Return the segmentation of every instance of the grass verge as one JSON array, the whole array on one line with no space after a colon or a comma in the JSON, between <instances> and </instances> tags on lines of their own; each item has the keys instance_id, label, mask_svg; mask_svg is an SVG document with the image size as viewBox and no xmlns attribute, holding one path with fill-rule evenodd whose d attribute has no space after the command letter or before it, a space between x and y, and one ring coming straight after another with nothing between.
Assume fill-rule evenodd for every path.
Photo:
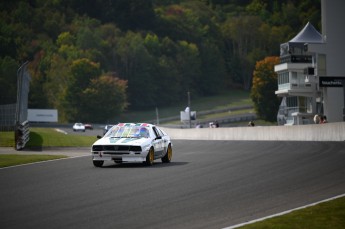
<instances>
[{"instance_id":1,"label":"grass verge","mask_svg":"<svg viewBox=\"0 0 345 229\"><path fill-rule=\"evenodd\" d=\"M69 135L59 132L52 128L30 128L30 139L26 146L27 147L90 147L95 140L95 137L93 136ZM0 156L0 167L5 167L36 162L58 159L68 157L63 155L40 155L4 154ZM0 132L0 147L14 147L14 135L13 131L9 132Z\"/></svg>"},{"instance_id":2,"label":"grass verge","mask_svg":"<svg viewBox=\"0 0 345 229\"><path fill-rule=\"evenodd\" d=\"M13 131L9 131L3 132L0 131L0 147L14 147L14 133Z\"/></svg>"},{"instance_id":3,"label":"grass verge","mask_svg":"<svg viewBox=\"0 0 345 229\"><path fill-rule=\"evenodd\" d=\"M67 135L63 133L59 132L52 128L30 128L30 139L26 146L29 147L35 147L39 146L46 147L90 147L96 140L95 136L70 135Z\"/></svg>"},{"instance_id":4,"label":"grass verge","mask_svg":"<svg viewBox=\"0 0 345 229\"><path fill-rule=\"evenodd\" d=\"M345 228L345 196L328 202L321 203L317 205L300 210L295 211L286 215L276 217L259 222L247 225L239 228L244 229L292 229L290 228L297 229L341 229Z\"/></svg>"},{"instance_id":5,"label":"grass verge","mask_svg":"<svg viewBox=\"0 0 345 229\"><path fill-rule=\"evenodd\" d=\"M22 155L14 154L16 155L10 154L2 154L4 155L0 155L0 168L18 165L31 163L43 161L58 159L65 158L68 156L60 155Z\"/></svg>"},{"instance_id":6,"label":"grass verge","mask_svg":"<svg viewBox=\"0 0 345 229\"><path fill-rule=\"evenodd\" d=\"M30 139L26 146L27 147L88 147L92 145L96 140L95 136L70 135L67 135L63 133L59 132L52 128L40 128L30 127ZM0 147L14 147L14 131L8 132L0 132Z\"/></svg>"}]
</instances>

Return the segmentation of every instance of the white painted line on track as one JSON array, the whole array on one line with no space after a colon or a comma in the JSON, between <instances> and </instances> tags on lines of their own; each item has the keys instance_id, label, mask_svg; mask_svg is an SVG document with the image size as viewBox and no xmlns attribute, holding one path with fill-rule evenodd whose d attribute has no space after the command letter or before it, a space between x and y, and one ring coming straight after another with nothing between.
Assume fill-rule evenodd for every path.
<instances>
[{"instance_id":1,"label":"white painted line on track","mask_svg":"<svg viewBox=\"0 0 345 229\"><path fill-rule=\"evenodd\" d=\"M65 131L57 128L55 130L58 132L62 133L66 135L69 134Z\"/></svg>"},{"instance_id":2,"label":"white painted line on track","mask_svg":"<svg viewBox=\"0 0 345 229\"><path fill-rule=\"evenodd\" d=\"M71 159L77 158L91 156L89 155L84 155L80 156L69 156L65 158L61 158L48 160L35 162L22 164L10 166L5 167L1 167L0 170L6 169L19 167L26 166L30 165L39 164L50 162L62 160Z\"/></svg>"},{"instance_id":3,"label":"white painted line on track","mask_svg":"<svg viewBox=\"0 0 345 229\"><path fill-rule=\"evenodd\" d=\"M291 213L291 212L303 209L320 204L321 203L327 202L333 200L340 198L345 197L345 194L343 194L333 197L320 201L310 204L296 208L279 213L261 218L250 221L243 223L239 224L224 228L222 229L232 229L244 226L250 224L262 221L279 216L280 216Z\"/></svg>"}]
</instances>

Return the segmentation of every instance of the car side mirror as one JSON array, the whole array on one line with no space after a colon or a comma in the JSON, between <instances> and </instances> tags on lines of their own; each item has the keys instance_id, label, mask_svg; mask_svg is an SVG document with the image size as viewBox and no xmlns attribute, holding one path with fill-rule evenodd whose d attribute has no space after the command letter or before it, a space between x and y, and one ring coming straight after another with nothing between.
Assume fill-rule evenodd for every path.
<instances>
[{"instance_id":1,"label":"car side mirror","mask_svg":"<svg viewBox=\"0 0 345 229\"><path fill-rule=\"evenodd\" d=\"M158 140L156 139L163 139L161 138L163 137L159 136L154 139Z\"/></svg>"},{"instance_id":2,"label":"car side mirror","mask_svg":"<svg viewBox=\"0 0 345 229\"><path fill-rule=\"evenodd\" d=\"M97 135L97 139L101 139L102 137L103 136Z\"/></svg>"}]
</instances>

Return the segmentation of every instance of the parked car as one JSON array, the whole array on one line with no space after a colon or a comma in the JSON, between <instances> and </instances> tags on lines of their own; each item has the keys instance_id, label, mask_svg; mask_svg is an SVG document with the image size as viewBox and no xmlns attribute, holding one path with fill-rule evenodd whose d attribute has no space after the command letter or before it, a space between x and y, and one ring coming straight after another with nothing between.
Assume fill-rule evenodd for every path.
<instances>
[{"instance_id":1,"label":"parked car","mask_svg":"<svg viewBox=\"0 0 345 229\"><path fill-rule=\"evenodd\" d=\"M75 123L73 126L73 131L80 131L85 132L85 128L84 124L80 123Z\"/></svg>"},{"instance_id":2,"label":"parked car","mask_svg":"<svg viewBox=\"0 0 345 229\"><path fill-rule=\"evenodd\" d=\"M84 124L85 128L86 129L93 130L93 126L90 124Z\"/></svg>"},{"instance_id":3,"label":"parked car","mask_svg":"<svg viewBox=\"0 0 345 229\"><path fill-rule=\"evenodd\" d=\"M108 125L110 124L106 125L105 126L103 130L103 135L105 135L108 131L110 129L115 125Z\"/></svg>"},{"instance_id":4,"label":"parked car","mask_svg":"<svg viewBox=\"0 0 345 229\"><path fill-rule=\"evenodd\" d=\"M111 128L103 137L98 136L99 139L93 144L91 149L92 159L94 166L99 167L103 166L104 161L113 161L117 163L130 162L142 162L148 165L154 165L154 160L159 159L164 163L169 163L172 158L172 143L170 137L161 129L154 125L146 123L119 123Z\"/></svg>"}]
</instances>

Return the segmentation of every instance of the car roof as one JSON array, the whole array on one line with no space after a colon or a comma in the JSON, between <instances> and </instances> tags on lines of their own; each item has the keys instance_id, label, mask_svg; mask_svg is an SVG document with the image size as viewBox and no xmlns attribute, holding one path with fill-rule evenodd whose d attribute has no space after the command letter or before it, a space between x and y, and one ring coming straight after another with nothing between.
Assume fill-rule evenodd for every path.
<instances>
[{"instance_id":1,"label":"car roof","mask_svg":"<svg viewBox=\"0 0 345 229\"><path fill-rule=\"evenodd\" d=\"M151 127L151 129L154 125L153 124L145 123L119 123L115 126L121 126L119 127L124 126L134 126L147 127Z\"/></svg>"}]
</instances>

